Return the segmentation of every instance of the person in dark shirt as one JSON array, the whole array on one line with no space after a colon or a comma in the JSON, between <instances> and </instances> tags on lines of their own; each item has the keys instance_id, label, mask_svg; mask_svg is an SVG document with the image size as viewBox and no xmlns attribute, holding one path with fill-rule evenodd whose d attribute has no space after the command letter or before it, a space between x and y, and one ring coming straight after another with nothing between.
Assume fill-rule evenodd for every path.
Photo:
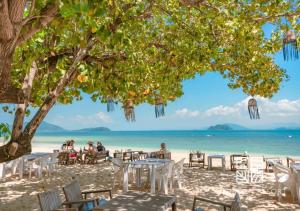
<instances>
[{"instance_id":1,"label":"person in dark shirt","mask_svg":"<svg viewBox=\"0 0 300 211\"><path fill-rule=\"evenodd\" d=\"M100 152L105 151L105 147L103 146L101 142L98 141L97 144L97 151Z\"/></svg>"}]
</instances>

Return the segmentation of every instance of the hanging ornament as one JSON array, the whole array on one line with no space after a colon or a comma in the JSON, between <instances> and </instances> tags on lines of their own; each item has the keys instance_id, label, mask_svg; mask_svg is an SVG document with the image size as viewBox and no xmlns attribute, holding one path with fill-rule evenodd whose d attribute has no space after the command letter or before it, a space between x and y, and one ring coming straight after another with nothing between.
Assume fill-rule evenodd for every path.
<instances>
[{"instance_id":1,"label":"hanging ornament","mask_svg":"<svg viewBox=\"0 0 300 211\"><path fill-rule=\"evenodd\" d=\"M257 102L254 98L251 98L248 102L248 109L250 117L250 119L260 119L259 113L258 109Z\"/></svg>"},{"instance_id":2,"label":"hanging ornament","mask_svg":"<svg viewBox=\"0 0 300 211\"><path fill-rule=\"evenodd\" d=\"M165 115L164 109L164 105L163 100L161 97L156 97L155 100L155 112L156 118L161 117Z\"/></svg>"},{"instance_id":3,"label":"hanging ornament","mask_svg":"<svg viewBox=\"0 0 300 211\"><path fill-rule=\"evenodd\" d=\"M135 121L135 117L134 106L133 101L129 99L130 100L127 100L124 104L123 109L124 107L124 112L126 120L130 122L134 122Z\"/></svg>"},{"instance_id":4,"label":"hanging ornament","mask_svg":"<svg viewBox=\"0 0 300 211\"><path fill-rule=\"evenodd\" d=\"M288 30L284 36L283 43L283 52L284 60L286 61L296 59L300 58L299 57L298 52L297 37L294 31L292 30Z\"/></svg>"},{"instance_id":5,"label":"hanging ornament","mask_svg":"<svg viewBox=\"0 0 300 211\"><path fill-rule=\"evenodd\" d=\"M114 101L111 97L107 97L107 112L111 112L114 111L115 108L114 107L115 102Z\"/></svg>"}]
</instances>

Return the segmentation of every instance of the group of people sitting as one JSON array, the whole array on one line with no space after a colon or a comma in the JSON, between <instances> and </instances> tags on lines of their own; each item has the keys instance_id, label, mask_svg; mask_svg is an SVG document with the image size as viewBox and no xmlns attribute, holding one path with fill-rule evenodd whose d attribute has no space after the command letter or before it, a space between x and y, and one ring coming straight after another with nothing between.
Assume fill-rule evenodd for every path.
<instances>
[{"instance_id":1,"label":"group of people sitting","mask_svg":"<svg viewBox=\"0 0 300 211\"><path fill-rule=\"evenodd\" d=\"M75 141L73 140L68 140L62 144L61 150L64 151L68 152L70 154L68 154L70 159L82 161L88 161L94 159L94 158L98 152L105 152L105 148L101 142L99 141L98 140L96 147L93 142L94 141L88 141L87 146L82 149L81 147L79 151L76 151L74 147Z\"/></svg>"}]
</instances>

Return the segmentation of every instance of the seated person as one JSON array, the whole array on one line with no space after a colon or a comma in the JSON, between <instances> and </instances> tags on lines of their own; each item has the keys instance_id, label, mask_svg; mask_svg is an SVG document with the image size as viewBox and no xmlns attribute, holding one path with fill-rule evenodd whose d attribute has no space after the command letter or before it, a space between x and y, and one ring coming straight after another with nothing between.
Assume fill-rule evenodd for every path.
<instances>
[{"instance_id":1,"label":"seated person","mask_svg":"<svg viewBox=\"0 0 300 211\"><path fill-rule=\"evenodd\" d=\"M63 151L65 151L67 146L66 142L62 144L61 149Z\"/></svg>"},{"instance_id":2,"label":"seated person","mask_svg":"<svg viewBox=\"0 0 300 211\"><path fill-rule=\"evenodd\" d=\"M166 145L165 143L161 143L161 147L159 151L156 152L156 157L162 159L171 159L171 153L167 150Z\"/></svg>"},{"instance_id":3,"label":"seated person","mask_svg":"<svg viewBox=\"0 0 300 211\"><path fill-rule=\"evenodd\" d=\"M83 149L85 150L85 155L86 153L85 159L90 160L92 160L95 156L97 152L95 148L95 146L94 146L92 141L90 141L89 140L87 149Z\"/></svg>"},{"instance_id":4,"label":"seated person","mask_svg":"<svg viewBox=\"0 0 300 211\"><path fill-rule=\"evenodd\" d=\"M103 146L101 142L97 142L97 151L100 152L105 151L105 147Z\"/></svg>"},{"instance_id":5,"label":"seated person","mask_svg":"<svg viewBox=\"0 0 300 211\"><path fill-rule=\"evenodd\" d=\"M76 158L77 156L77 152L74 148L74 145L75 141L74 140L70 140L69 143L68 147L67 145L67 150L70 152L69 155L70 158Z\"/></svg>"},{"instance_id":6,"label":"seated person","mask_svg":"<svg viewBox=\"0 0 300 211\"><path fill-rule=\"evenodd\" d=\"M160 151L165 152L167 152L166 145L165 143L161 143L161 146Z\"/></svg>"}]
</instances>

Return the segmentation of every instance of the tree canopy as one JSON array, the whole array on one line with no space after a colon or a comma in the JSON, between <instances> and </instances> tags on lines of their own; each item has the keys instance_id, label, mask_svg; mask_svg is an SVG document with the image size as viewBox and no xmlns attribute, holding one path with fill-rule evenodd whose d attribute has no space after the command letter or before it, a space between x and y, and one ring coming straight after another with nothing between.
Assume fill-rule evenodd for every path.
<instances>
[{"instance_id":1,"label":"tree canopy","mask_svg":"<svg viewBox=\"0 0 300 211\"><path fill-rule=\"evenodd\" d=\"M155 104L157 97L165 104L183 95L182 81L207 72L218 72L227 80L229 88L235 89L240 88L248 95L270 97L279 90L281 82L287 78L286 72L274 63L274 55L282 49L284 35L290 29L297 33L300 29L299 18L299 2L279 0L274 1L256 0L251 1L227 0L104 0L97 1L88 0L0 0L0 80L3 85L0 90L0 103L10 103L17 104L11 141L20 142L17 140L31 139L36 129L51 108L56 102L68 104L81 99L82 93L88 93L94 101L106 102L111 101L125 104L129 100L134 105L145 103ZM22 126L28 106L39 107L38 111L25 128ZM273 30L270 36L266 36L263 27L270 24ZM5 105L4 110L10 110Z\"/></svg>"}]
</instances>

